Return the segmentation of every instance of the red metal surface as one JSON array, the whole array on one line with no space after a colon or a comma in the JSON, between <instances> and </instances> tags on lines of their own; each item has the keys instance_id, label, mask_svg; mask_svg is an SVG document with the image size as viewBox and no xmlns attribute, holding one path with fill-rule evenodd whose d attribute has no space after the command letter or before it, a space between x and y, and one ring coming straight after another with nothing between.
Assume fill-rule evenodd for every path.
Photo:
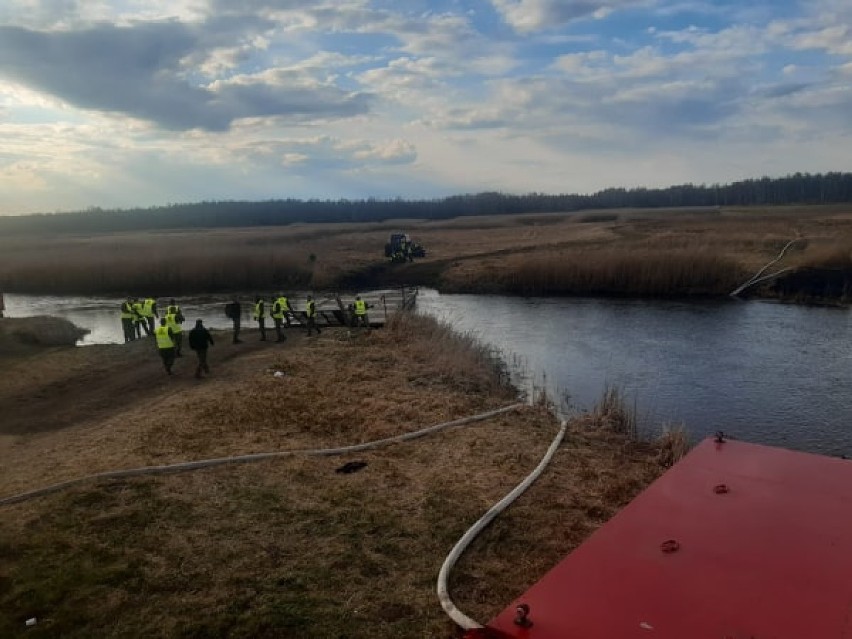
<instances>
[{"instance_id":1,"label":"red metal surface","mask_svg":"<svg viewBox=\"0 0 852 639\"><path fill-rule=\"evenodd\" d=\"M614 639L639 637L647 639L852 639L852 461L831 458L732 441L720 444L707 439L488 624L486 632L470 636L509 639ZM527 603L532 626L524 629L514 623L517 605Z\"/></svg>"}]
</instances>

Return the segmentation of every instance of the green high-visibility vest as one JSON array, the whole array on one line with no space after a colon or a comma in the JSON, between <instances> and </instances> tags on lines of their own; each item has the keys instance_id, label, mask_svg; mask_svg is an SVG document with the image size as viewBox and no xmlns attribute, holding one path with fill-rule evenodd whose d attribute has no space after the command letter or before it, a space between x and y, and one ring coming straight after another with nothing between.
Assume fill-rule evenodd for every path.
<instances>
[{"instance_id":1,"label":"green high-visibility vest","mask_svg":"<svg viewBox=\"0 0 852 639\"><path fill-rule=\"evenodd\" d=\"M158 349L162 349L173 348L175 344L169 332L169 325L163 326L161 325L155 329L156 342Z\"/></svg>"},{"instance_id":2,"label":"green high-visibility vest","mask_svg":"<svg viewBox=\"0 0 852 639\"><path fill-rule=\"evenodd\" d=\"M315 317L316 313L315 303L314 300L309 300L306 305L306 313L308 317Z\"/></svg>"},{"instance_id":3,"label":"green high-visibility vest","mask_svg":"<svg viewBox=\"0 0 852 639\"><path fill-rule=\"evenodd\" d=\"M131 303L126 302L121 303L121 316L120 314L121 319L133 319L134 316Z\"/></svg>"},{"instance_id":4,"label":"green high-visibility vest","mask_svg":"<svg viewBox=\"0 0 852 639\"><path fill-rule=\"evenodd\" d=\"M360 316L366 314L366 302L363 300L355 300L354 304L355 314Z\"/></svg>"},{"instance_id":5,"label":"green high-visibility vest","mask_svg":"<svg viewBox=\"0 0 852 639\"><path fill-rule=\"evenodd\" d=\"M257 302L254 306L254 314L253 316L255 320L258 320L266 317L265 308L264 302L262 300Z\"/></svg>"}]
</instances>

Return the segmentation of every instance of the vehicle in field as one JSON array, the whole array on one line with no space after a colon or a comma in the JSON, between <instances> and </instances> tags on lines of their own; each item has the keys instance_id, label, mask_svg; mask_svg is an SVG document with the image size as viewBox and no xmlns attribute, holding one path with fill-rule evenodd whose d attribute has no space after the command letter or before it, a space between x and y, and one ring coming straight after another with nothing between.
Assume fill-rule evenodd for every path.
<instances>
[{"instance_id":1,"label":"vehicle in field","mask_svg":"<svg viewBox=\"0 0 852 639\"><path fill-rule=\"evenodd\" d=\"M395 263L411 262L416 257L425 257L426 253L425 249L422 245L412 241L408 234L401 232L395 232L390 234L389 240L385 245L384 251L385 256Z\"/></svg>"}]
</instances>

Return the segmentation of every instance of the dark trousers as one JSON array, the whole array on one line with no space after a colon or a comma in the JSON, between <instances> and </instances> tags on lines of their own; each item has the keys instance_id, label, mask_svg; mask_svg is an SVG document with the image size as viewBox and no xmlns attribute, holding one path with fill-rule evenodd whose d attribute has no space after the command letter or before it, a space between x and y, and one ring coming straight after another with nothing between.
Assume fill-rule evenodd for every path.
<instances>
[{"instance_id":1,"label":"dark trousers","mask_svg":"<svg viewBox=\"0 0 852 639\"><path fill-rule=\"evenodd\" d=\"M365 326L363 327L369 328L369 324L367 314L365 313L361 315L355 314L355 325L356 327L360 325Z\"/></svg>"},{"instance_id":2,"label":"dark trousers","mask_svg":"<svg viewBox=\"0 0 852 639\"><path fill-rule=\"evenodd\" d=\"M171 347L172 348L159 348L159 354L163 361L164 367L167 373L170 375L172 374L171 370L174 363L176 354L175 352L175 348Z\"/></svg>"},{"instance_id":3,"label":"dark trousers","mask_svg":"<svg viewBox=\"0 0 852 639\"><path fill-rule=\"evenodd\" d=\"M259 327L261 337L261 341L265 341L266 339L265 318L258 318L257 320Z\"/></svg>"},{"instance_id":4,"label":"dark trousers","mask_svg":"<svg viewBox=\"0 0 852 639\"><path fill-rule=\"evenodd\" d=\"M155 320L154 316L149 316L151 317L147 317L148 334L153 336L155 329Z\"/></svg>"},{"instance_id":5,"label":"dark trousers","mask_svg":"<svg viewBox=\"0 0 852 639\"><path fill-rule=\"evenodd\" d=\"M141 338L141 333L140 329L144 330L146 336L152 336L152 331L149 324L149 318L143 318L137 322L137 333ZM152 317L150 322L153 323Z\"/></svg>"},{"instance_id":6,"label":"dark trousers","mask_svg":"<svg viewBox=\"0 0 852 639\"><path fill-rule=\"evenodd\" d=\"M208 352L207 347L203 349L199 349L195 351L198 360L196 369L195 373L195 377L200 378L202 371L209 373L210 371L207 361L207 356Z\"/></svg>"},{"instance_id":7,"label":"dark trousers","mask_svg":"<svg viewBox=\"0 0 852 639\"><path fill-rule=\"evenodd\" d=\"M307 316L306 320L307 330L307 335L310 336L312 332L312 330L316 330L317 336L322 332L316 324L315 316Z\"/></svg>"},{"instance_id":8,"label":"dark trousers","mask_svg":"<svg viewBox=\"0 0 852 639\"><path fill-rule=\"evenodd\" d=\"M239 335L241 324L241 317L232 318L233 326L233 343L239 343Z\"/></svg>"},{"instance_id":9,"label":"dark trousers","mask_svg":"<svg viewBox=\"0 0 852 639\"><path fill-rule=\"evenodd\" d=\"M173 340L175 344L175 357L183 357L181 352L182 346L183 336L182 332L173 332Z\"/></svg>"},{"instance_id":10,"label":"dark trousers","mask_svg":"<svg viewBox=\"0 0 852 639\"><path fill-rule=\"evenodd\" d=\"M121 318L123 333L125 342L133 341L135 338L135 331L132 318Z\"/></svg>"},{"instance_id":11,"label":"dark trousers","mask_svg":"<svg viewBox=\"0 0 852 639\"><path fill-rule=\"evenodd\" d=\"M277 341L283 341L287 338L283 333L282 329L282 325L285 319L282 318L273 318L274 322L277 339Z\"/></svg>"}]
</instances>

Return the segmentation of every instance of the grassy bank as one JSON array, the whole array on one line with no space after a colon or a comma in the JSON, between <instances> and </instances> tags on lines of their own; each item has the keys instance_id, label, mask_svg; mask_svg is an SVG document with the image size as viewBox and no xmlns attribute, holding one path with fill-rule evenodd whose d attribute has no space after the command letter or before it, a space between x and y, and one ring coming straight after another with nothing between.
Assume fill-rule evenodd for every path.
<instances>
[{"instance_id":1,"label":"grassy bank","mask_svg":"<svg viewBox=\"0 0 852 639\"><path fill-rule=\"evenodd\" d=\"M343 457L291 457L175 475L82 485L65 492L3 508L0 534L0 637L317 637L380 638L456 636L433 595L441 561L464 530L533 468L558 429L553 416L540 405L408 443ZM52 392L52 402L42 404L41 417L49 420L65 408L57 402L60 387L73 383L80 366L90 368L114 399L128 385L148 394L103 413L93 402L94 384L84 380L68 400L92 406L82 418L36 433L0 429L0 495L107 469L261 451L341 445L381 438L512 403L515 395L488 351L425 318L407 316L384 330L350 337L344 328L310 340L294 334L283 347L256 342L249 332L244 345L217 344L211 352L212 377L199 384L190 377L191 362L179 361L175 379L166 379L146 344L75 350L3 361L14 377L28 371L29 381L11 389L0 388L0 410ZM486 621L663 471L671 461L670 446L636 442L624 434L623 415L612 400L576 424L545 476L475 543L454 574L450 589L461 608ZM335 472L351 460L367 463L358 473Z\"/></svg>"}]
</instances>

